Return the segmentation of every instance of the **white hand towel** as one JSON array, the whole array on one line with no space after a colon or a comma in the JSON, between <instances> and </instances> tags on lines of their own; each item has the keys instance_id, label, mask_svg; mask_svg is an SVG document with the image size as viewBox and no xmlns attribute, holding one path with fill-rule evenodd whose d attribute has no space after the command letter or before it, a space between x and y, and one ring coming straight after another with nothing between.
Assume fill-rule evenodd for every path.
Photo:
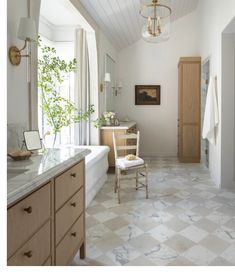
<instances>
[{"instance_id":1,"label":"white hand towel","mask_svg":"<svg viewBox=\"0 0 235 272\"><path fill-rule=\"evenodd\" d=\"M207 138L210 143L214 145L215 145L216 141L215 140L215 128L218 126L219 122L219 116L217 100L216 95L216 79L212 77L211 76L209 83L206 101L205 113L204 117L203 130L202 135L203 139Z\"/></svg>"}]
</instances>

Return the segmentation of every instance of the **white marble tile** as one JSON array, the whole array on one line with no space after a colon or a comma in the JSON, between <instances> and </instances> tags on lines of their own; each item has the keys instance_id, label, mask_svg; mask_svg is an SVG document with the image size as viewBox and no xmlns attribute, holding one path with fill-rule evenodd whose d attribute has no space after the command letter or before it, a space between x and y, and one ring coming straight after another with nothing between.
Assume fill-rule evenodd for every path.
<instances>
[{"instance_id":1,"label":"white marble tile","mask_svg":"<svg viewBox=\"0 0 235 272\"><path fill-rule=\"evenodd\" d=\"M169 247L163 244L159 244L159 245L149 251L144 254L144 256L156 265L161 266L166 265L171 262L175 260L178 256L177 252L172 249Z\"/></svg>"},{"instance_id":2,"label":"white marble tile","mask_svg":"<svg viewBox=\"0 0 235 272\"><path fill-rule=\"evenodd\" d=\"M94 218L98 220L98 221L103 223L103 222L116 218L118 215L112 212L104 211L105 212L100 212L96 214L93 215Z\"/></svg>"},{"instance_id":3,"label":"white marble tile","mask_svg":"<svg viewBox=\"0 0 235 272\"><path fill-rule=\"evenodd\" d=\"M176 234L171 238L165 242L166 245L173 249L178 253L182 253L189 249L190 248L196 244L190 240L186 238L181 235Z\"/></svg>"},{"instance_id":4,"label":"white marble tile","mask_svg":"<svg viewBox=\"0 0 235 272\"><path fill-rule=\"evenodd\" d=\"M173 217L172 215L166 212L162 211L156 211L152 213L149 217L155 221L155 222L164 223L172 219Z\"/></svg>"},{"instance_id":5,"label":"white marble tile","mask_svg":"<svg viewBox=\"0 0 235 272\"><path fill-rule=\"evenodd\" d=\"M86 231L87 233L87 239L90 241L88 242L92 242L102 239L103 236L108 233L111 232L107 227L102 224L98 224L98 225L93 226L95 227L90 228Z\"/></svg>"},{"instance_id":6,"label":"white marble tile","mask_svg":"<svg viewBox=\"0 0 235 272\"><path fill-rule=\"evenodd\" d=\"M222 207L217 209L217 212L221 212L220 213L228 215L230 218L233 217L235 217L235 207L227 206L228 205L224 206L226 205L222 206Z\"/></svg>"},{"instance_id":7,"label":"white marble tile","mask_svg":"<svg viewBox=\"0 0 235 272\"><path fill-rule=\"evenodd\" d=\"M196 265L232 265L235 240L235 219L233 211L235 207L235 201L231 192L218 190L211 182L208 171L202 164L180 164L174 159L156 158L150 166L149 184L150 198L145 200L143 191L137 192L130 187L129 181L125 182L121 193L123 201L119 206L116 196L113 192L114 175L109 173L109 180L100 191L88 211L89 217L87 221L89 226L87 230L87 245L91 245L89 257L86 263L93 265L123 265L127 266L134 265L140 266L145 265ZM102 221L115 215L116 217L107 221L102 224L98 224L97 215ZM92 259L92 253L96 258ZM75 261L79 265L78 260Z\"/></svg>"},{"instance_id":8,"label":"white marble tile","mask_svg":"<svg viewBox=\"0 0 235 272\"><path fill-rule=\"evenodd\" d=\"M222 239L230 243L235 243L235 229L231 229L224 226L221 227L215 230L215 232L213 234Z\"/></svg>"},{"instance_id":9,"label":"white marble tile","mask_svg":"<svg viewBox=\"0 0 235 272\"><path fill-rule=\"evenodd\" d=\"M191 224L192 224L202 219L202 216L199 215L192 212L193 211L188 210L188 211L183 212L185 213L180 213L178 216L178 218L186 223Z\"/></svg>"},{"instance_id":10,"label":"white marble tile","mask_svg":"<svg viewBox=\"0 0 235 272\"><path fill-rule=\"evenodd\" d=\"M213 259L212 263L211 261L209 265L212 266L217 266L215 267L220 266L234 266L234 265L223 258L222 257L218 257L214 259Z\"/></svg>"},{"instance_id":11,"label":"white marble tile","mask_svg":"<svg viewBox=\"0 0 235 272\"><path fill-rule=\"evenodd\" d=\"M207 199L207 200L212 198L216 196L215 194L207 191L204 191L198 194L198 196L202 198Z\"/></svg>"},{"instance_id":12,"label":"white marble tile","mask_svg":"<svg viewBox=\"0 0 235 272\"><path fill-rule=\"evenodd\" d=\"M165 225L171 229L177 232L178 232L184 229L189 226L189 224L181 220L177 217L174 217L174 218L167 222L166 223Z\"/></svg>"},{"instance_id":13,"label":"white marble tile","mask_svg":"<svg viewBox=\"0 0 235 272\"><path fill-rule=\"evenodd\" d=\"M137 220L134 222L135 226L136 226L145 232L147 232L152 229L160 225L161 223L158 222L152 218L148 217L143 217L142 219L138 220Z\"/></svg>"},{"instance_id":14,"label":"white marble tile","mask_svg":"<svg viewBox=\"0 0 235 272\"><path fill-rule=\"evenodd\" d=\"M130 241L134 238L144 233L142 230L134 225L130 225L132 224L128 225L117 230L115 232L119 237L125 241Z\"/></svg>"},{"instance_id":15,"label":"white marble tile","mask_svg":"<svg viewBox=\"0 0 235 272\"><path fill-rule=\"evenodd\" d=\"M189 210L198 206L198 203L196 203L190 200L190 199L187 199L183 200L177 203L176 205L181 208L187 210Z\"/></svg>"},{"instance_id":16,"label":"white marble tile","mask_svg":"<svg viewBox=\"0 0 235 272\"><path fill-rule=\"evenodd\" d=\"M197 221L194 225L194 226L198 226L197 227L206 231L209 233L211 233L216 230L219 226L219 225L205 218L200 219L202 220Z\"/></svg>"},{"instance_id":17,"label":"white marble tile","mask_svg":"<svg viewBox=\"0 0 235 272\"><path fill-rule=\"evenodd\" d=\"M181 235L196 243L200 242L203 239L208 235L208 231L207 233L206 231L195 226L191 225L180 232Z\"/></svg>"},{"instance_id":18,"label":"white marble tile","mask_svg":"<svg viewBox=\"0 0 235 272\"><path fill-rule=\"evenodd\" d=\"M209 235L199 243L201 244L201 245L213 252L219 255L220 254L227 248L228 248L230 244L227 242L221 239L214 235Z\"/></svg>"},{"instance_id":19,"label":"white marble tile","mask_svg":"<svg viewBox=\"0 0 235 272\"><path fill-rule=\"evenodd\" d=\"M153 204L153 208L157 210L163 210L173 205L169 202L162 200L157 200L159 201L154 201Z\"/></svg>"},{"instance_id":20,"label":"white marble tile","mask_svg":"<svg viewBox=\"0 0 235 272\"><path fill-rule=\"evenodd\" d=\"M235 193L230 192L226 191L219 193L218 195L228 199L233 200L235 199Z\"/></svg>"},{"instance_id":21,"label":"white marble tile","mask_svg":"<svg viewBox=\"0 0 235 272\"><path fill-rule=\"evenodd\" d=\"M219 225L222 225L229 221L231 217L225 214L215 211L214 212L210 214L207 216L205 217L208 219L211 221L212 221Z\"/></svg>"},{"instance_id":22,"label":"white marble tile","mask_svg":"<svg viewBox=\"0 0 235 272\"><path fill-rule=\"evenodd\" d=\"M233 229L235 230L235 217L232 218L232 219L227 222L224 226L228 228Z\"/></svg>"},{"instance_id":23,"label":"white marble tile","mask_svg":"<svg viewBox=\"0 0 235 272\"><path fill-rule=\"evenodd\" d=\"M223 206L222 204L212 200L209 200L204 203L204 204L206 208L211 209L216 209Z\"/></svg>"},{"instance_id":24,"label":"white marble tile","mask_svg":"<svg viewBox=\"0 0 235 272\"><path fill-rule=\"evenodd\" d=\"M120 206L120 205L115 198L113 198L102 202L102 205L106 208L110 208Z\"/></svg>"},{"instance_id":25,"label":"white marble tile","mask_svg":"<svg viewBox=\"0 0 235 272\"><path fill-rule=\"evenodd\" d=\"M221 256L222 257L226 260L235 265L235 244L233 244L222 253Z\"/></svg>"},{"instance_id":26,"label":"white marble tile","mask_svg":"<svg viewBox=\"0 0 235 272\"><path fill-rule=\"evenodd\" d=\"M99 257L103 254L101 250L100 249L96 247L97 246L91 243L88 243L86 247L86 256L89 258L93 258L95 259Z\"/></svg>"},{"instance_id":27,"label":"white marble tile","mask_svg":"<svg viewBox=\"0 0 235 272\"><path fill-rule=\"evenodd\" d=\"M212 212L212 210L207 208L203 205L203 202L202 204L192 209L191 211L195 214L202 216L206 216Z\"/></svg>"},{"instance_id":28,"label":"white marble tile","mask_svg":"<svg viewBox=\"0 0 235 272\"><path fill-rule=\"evenodd\" d=\"M166 226L164 225L159 225L159 226L149 231L150 234L156 239L160 242L163 242L167 240L175 234L175 231L174 231Z\"/></svg>"},{"instance_id":29,"label":"white marble tile","mask_svg":"<svg viewBox=\"0 0 235 272\"><path fill-rule=\"evenodd\" d=\"M121 246L113 249L113 250L106 253L107 256L117 265L125 265L132 260L133 260L142 254L139 252L134 248L127 244L125 244Z\"/></svg>"},{"instance_id":30,"label":"white marble tile","mask_svg":"<svg viewBox=\"0 0 235 272\"><path fill-rule=\"evenodd\" d=\"M139 266L152 266L156 265L145 257L141 255L142 256L140 256L133 260L127 263L125 266L136 266L134 267ZM132 271L132 268L131 269Z\"/></svg>"},{"instance_id":31,"label":"white marble tile","mask_svg":"<svg viewBox=\"0 0 235 272\"><path fill-rule=\"evenodd\" d=\"M191 197L190 196L193 194L191 192L185 191L181 191L177 193L176 192L176 196L177 196L182 199L186 199Z\"/></svg>"},{"instance_id":32,"label":"white marble tile","mask_svg":"<svg viewBox=\"0 0 235 272\"><path fill-rule=\"evenodd\" d=\"M209 265L210 262L217 257L217 255L200 245L196 245L194 246L185 252L183 254L184 257L188 259L193 263L196 265L203 266Z\"/></svg>"}]
</instances>

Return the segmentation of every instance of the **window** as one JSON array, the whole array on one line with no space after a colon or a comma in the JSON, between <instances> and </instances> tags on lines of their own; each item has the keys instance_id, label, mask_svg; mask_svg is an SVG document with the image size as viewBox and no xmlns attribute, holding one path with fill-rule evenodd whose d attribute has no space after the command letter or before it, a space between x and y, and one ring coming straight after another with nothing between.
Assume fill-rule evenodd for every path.
<instances>
[{"instance_id":1,"label":"window","mask_svg":"<svg viewBox=\"0 0 235 272\"><path fill-rule=\"evenodd\" d=\"M62 96L75 103L78 108L84 112L87 111L88 105L94 105L95 112L92 117L93 121L99 116L98 109L99 94L98 89L98 74L97 51L96 37L94 29L92 27L73 5L69 0L64 1L52 0L54 1L41 0L39 27L39 34L44 44L55 48L59 57L65 60L72 60L76 55L78 70L76 74L72 73L67 78L64 83L56 87L56 91ZM63 127L60 133L57 134L57 138L56 145L77 144L98 144L99 138L99 131L87 122L83 122L67 127ZM52 132L52 128L47 123L41 107L42 103L40 90L38 90L39 95L38 100L38 124L40 133L43 138L46 147L52 147L55 135L48 135L48 131ZM78 57L78 52L82 51L84 43L79 47L78 39L76 37L77 30L84 30L86 34L88 59L86 53L86 63L89 62L88 69L84 69L84 55ZM81 107L81 104L84 100L88 101L85 108L83 103ZM40 58L42 54L39 47L38 57ZM89 94L89 99L85 99L88 92ZM84 85L89 86L84 89Z\"/></svg>"},{"instance_id":2,"label":"window","mask_svg":"<svg viewBox=\"0 0 235 272\"><path fill-rule=\"evenodd\" d=\"M53 146L54 137L51 133L53 128L48 125L47 121L42 109L42 95L41 90L37 90L39 91L38 104L38 120L40 135L43 137L45 146L49 147ZM74 58L74 42L53 42L49 40L42 36L40 36L42 41L41 44L43 46L47 46L55 48L58 56L63 60L68 61ZM63 83L58 85L56 91L63 97L69 100L74 102L74 73L69 73L64 79ZM74 129L72 125L68 127L63 127L61 131L57 136L56 143L57 145L74 144ZM39 47L38 54L38 58L41 59L42 55L41 47Z\"/></svg>"}]
</instances>

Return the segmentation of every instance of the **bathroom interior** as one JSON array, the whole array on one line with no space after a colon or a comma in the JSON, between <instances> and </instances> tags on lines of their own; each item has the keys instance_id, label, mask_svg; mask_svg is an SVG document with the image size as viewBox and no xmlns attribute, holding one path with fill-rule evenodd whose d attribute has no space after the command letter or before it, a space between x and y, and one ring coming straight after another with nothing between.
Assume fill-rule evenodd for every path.
<instances>
[{"instance_id":1,"label":"bathroom interior","mask_svg":"<svg viewBox=\"0 0 235 272\"><path fill-rule=\"evenodd\" d=\"M6 204L6 253L5 268L16 266L66 266L70 267L79 266L169 266L173 267L186 266L235 266L235 69L235 0L227 0L226 6L222 0L168 0L156 1L134 0L20 0L8 0L6 4L7 38L6 80L7 118L3 122L6 133ZM151 22L153 14L146 17L141 16L145 7L160 8L160 15ZM156 21L158 34L152 35L148 28L155 28ZM164 24L164 7L170 13Z\"/></svg>"}]
</instances>

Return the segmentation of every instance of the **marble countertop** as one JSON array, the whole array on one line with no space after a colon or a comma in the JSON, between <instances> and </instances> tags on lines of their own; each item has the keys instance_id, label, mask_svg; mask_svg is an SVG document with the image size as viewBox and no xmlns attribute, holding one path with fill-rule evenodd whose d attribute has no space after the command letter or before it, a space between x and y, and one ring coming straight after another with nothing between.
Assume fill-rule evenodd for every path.
<instances>
[{"instance_id":1,"label":"marble countertop","mask_svg":"<svg viewBox=\"0 0 235 272\"><path fill-rule=\"evenodd\" d=\"M101 129L113 129L111 130L116 129L128 129L137 124L135 123L137 122L131 121L127 121L129 122L120 122L120 125L118 126L102 126Z\"/></svg>"},{"instance_id":2,"label":"marble countertop","mask_svg":"<svg viewBox=\"0 0 235 272\"><path fill-rule=\"evenodd\" d=\"M20 161L14 161L8 157L7 166L7 205L10 206L11 205L39 187L51 179L75 164L82 159L91 152L90 150L85 148L69 147L65 147L61 148L47 149L39 154L33 154L28 160Z\"/></svg>"}]
</instances>

